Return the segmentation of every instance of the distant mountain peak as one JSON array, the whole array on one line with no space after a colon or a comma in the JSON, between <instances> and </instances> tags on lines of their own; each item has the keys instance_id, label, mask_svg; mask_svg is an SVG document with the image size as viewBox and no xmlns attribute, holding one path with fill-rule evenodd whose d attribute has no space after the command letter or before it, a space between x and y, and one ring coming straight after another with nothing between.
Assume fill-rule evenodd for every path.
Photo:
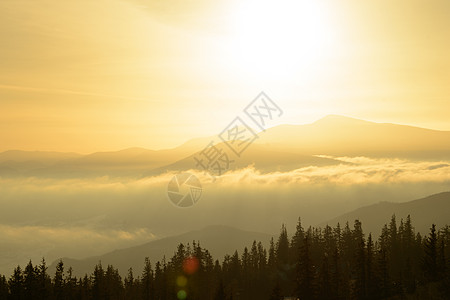
<instances>
[{"instance_id":1,"label":"distant mountain peak","mask_svg":"<svg viewBox=\"0 0 450 300\"><path fill-rule=\"evenodd\" d=\"M368 121L351 117L343 116L342 115L330 114L312 123L313 124L322 124L333 125L337 124L341 125L344 124L349 124L362 123L366 124L375 123Z\"/></svg>"},{"instance_id":2,"label":"distant mountain peak","mask_svg":"<svg viewBox=\"0 0 450 300\"><path fill-rule=\"evenodd\" d=\"M154 151L145 148L139 147L131 147L122 150L116 151L118 152L132 154L139 154L145 152Z\"/></svg>"}]
</instances>

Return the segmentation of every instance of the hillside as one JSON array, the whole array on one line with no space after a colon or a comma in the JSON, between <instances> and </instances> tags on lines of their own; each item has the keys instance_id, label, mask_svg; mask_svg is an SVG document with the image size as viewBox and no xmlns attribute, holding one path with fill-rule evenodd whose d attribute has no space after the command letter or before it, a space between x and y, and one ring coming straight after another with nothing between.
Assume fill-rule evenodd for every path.
<instances>
[{"instance_id":1,"label":"hillside","mask_svg":"<svg viewBox=\"0 0 450 300\"><path fill-rule=\"evenodd\" d=\"M342 225L348 221L352 227L355 219L361 220L365 234L371 232L378 237L380 230L384 224L389 222L394 213L396 216L398 226L401 220L406 218L410 214L415 230L423 234L427 234L432 223L436 224L437 228L450 224L450 192L443 192L420 199L401 203L383 202L363 207L337 217L325 223L320 224L322 227L326 225L335 226L338 222Z\"/></svg>"},{"instance_id":2,"label":"hillside","mask_svg":"<svg viewBox=\"0 0 450 300\"><path fill-rule=\"evenodd\" d=\"M268 129L257 142L271 147L275 149L307 154L321 154L337 156L364 156L430 159L450 159L450 132L433 130L410 126L386 123L377 123L336 115L329 115L313 123L305 125L282 125Z\"/></svg>"},{"instance_id":3,"label":"hillside","mask_svg":"<svg viewBox=\"0 0 450 300\"><path fill-rule=\"evenodd\" d=\"M232 154L230 159L235 161L232 168L241 168L251 165L264 172L285 171L307 166L333 165L341 162L332 159L319 157L315 155L344 156L360 156L434 160L450 160L450 132L393 124L371 122L340 116L331 115L307 125L280 125L258 133L259 138L238 157ZM118 151L100 152L84 155L69 153L23 151L7 151L0 154L0 176L26 176L64 178L107 176L115 177L152 175L159 174L168 170L185 170L195 168L193 156L207 146L209 142L218 138L215 136L192 139L173 149L151 150L140 148L131 148Z\"/></svg>"},{"instance_id":4,"label":"hillside","mask_svg":"<svg viewBox=\"0 0 450 300\"><path fill-rule=\"evenodd\" d=\"M132 267L136 274L140 274L143 266L145 257L149 257L152 262L161 261L165 255L167 260L173 255L179 243L190 244L194 241L199 241L201 246L209 250L213 257L221 260L225 254L232 254L235 250L242 251L245 246L250 247L254 240L263 242L264 247L268 245L271 236L267 234L240 230L232 227L216 225L217 226L209 226L203 229L189 232L180 235L168 237L153 241L137 246L113 251L100 256L91 257L79 260L67 258L62 258L65 265L73 267L74 274L78 276L91 273L95 264L101 261L103 265L112 264L117 267L122 275L125 275L128 269ZM50 267L50 272L54 272L57 260Z\"/></svg>"}]
</instances>

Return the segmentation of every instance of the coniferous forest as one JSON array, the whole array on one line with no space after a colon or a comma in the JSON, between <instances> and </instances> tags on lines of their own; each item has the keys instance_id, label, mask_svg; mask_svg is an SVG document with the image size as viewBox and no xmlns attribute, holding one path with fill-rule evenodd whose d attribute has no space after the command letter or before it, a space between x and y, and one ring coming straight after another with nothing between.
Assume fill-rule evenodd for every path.
<instances>
[{"instance_id":1,"label":"coniferous forest","mask_svg":"<svg viewBox=\"0 0 450 300\"><path fill-rule=\"evenodd\" d=\"M135 274L131 268L123 279L113 265L103 266L100 261L94 268L92 273L80 278L73 276L71 268L60 261L54 273L50 274L45 260L35 265L30 261L24 268L17 266L10 277L0 276L0 300L40 299L65 300L71 299L122 300L197 299L201 300L262 299L272 300L289 299L450 299L450 226L438 229L432 224L429 233L425 236L415 232L409 216L398 223L394 215L390 222L383 227L378 238L363 233L361 221L356 220L353 225L319 228L303 228L299 219L295 233L290 238L284 224L277 239L270 241L270 246L267 250L261 242L255 241L241 252L236 251L226 256L220 261L213 258L207 249L202 248L199 241L188 245L180 244L170 259L154 262L145 259L143 273Z\"/></svg>"}]
</instances>

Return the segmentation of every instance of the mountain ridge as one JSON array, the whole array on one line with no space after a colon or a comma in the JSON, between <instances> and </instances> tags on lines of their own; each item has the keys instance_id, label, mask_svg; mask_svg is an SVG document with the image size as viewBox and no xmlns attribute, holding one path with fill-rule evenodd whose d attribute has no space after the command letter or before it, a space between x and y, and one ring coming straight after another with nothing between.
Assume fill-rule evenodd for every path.
<instances>
[{"instance_id":1,"label":"mountain ridge","mask_svg":"<svg viewBox=\"0 0 450 300\"><path fill-rule=\"evenodd\" d=\"M244 159L239 158L239 168L254 164L261 166L262 171L287 171L303 166L317 166L325 164L325 160L318 158L317 155L338 156L358 156L437 160L450 160L450 131L440 131L418 127L388 123L379 123L336 115L329 115L312 123L304 125L279 125L258 133L259 138L243 153ZM196 167L192 164L182 163L206 147L214 137L194 138L174 148L159 150L154 150L138 147L133 147L115 151L103 151L84 155L72 153L44 152L11 150L0 153L0 172L1 176L67 177L72 178L78 176L110 176L115 177L128 176L141 177L146 174L155 175L178 166L178 171L185 171ZM336 163L329 160L330 165Z\"/></svg>"},{"instance_id":2,"label":"mountain ridge","mask_svg":"<svg viewBox=\"0 0 450 300\"><path fill-rule=\"evenodd\" d=\"M245 247L249 247L254 240L262 242L264 246L267 246L272 235L264 233L244 230L230 226L222 225L210 225L200 229L190 231L177 235L165 237L132 247L114 250L102 255L89 257L82 259L61 258L65 265L72 267L75 275L80 276L91 273L94 265L101 261L104 265L112 264L119 269L122 276L125 276L130 266L139 275L142 269L145 257L149 257L153 263L164 258L169 259L180 243L189 244L192 246L192 241L199 242L201 246L209 250L214 259L222 259L224 255L229 254L237 250L241 252ZM49 270L55 270L58 259L51 264Z\"/></svg>"},{"instance_id":3,"label":"mountain ridge","mask_svg":"<svg viewBox=\"0 0 450 300\"><path fill-rule=\"evenodd\" d=\"M164 258L170 259L179 243L190 244L194 241L210 251L214 259L222 259L225 254L231 255L236 250L240 253L246 247L250 247L253 241L260 242L267 248L270 239L276 235L252 231L244 230L225 225L210 225L199 229L190 231L180 234L164 237L136 246L114 250L101 255L89 257L82 259L73 259L66 257L61 258L65 265L73 267L74 275L83 276L92 272L94 266L99 262L105 265L111 264L118 268L121 274L125 275L130 266L138 275L142 268L145 257L149 257L153 263ZM364 206L331 219L316 226L323 228L327 225L334 226L339 222L342 228L347 220L352 229L354 220L361 221L366 238L370 232L376 239L384 224L388 224L391 218L395 213L398 227L401 219L405 220L409 214L416 232L420 232L422 236L427 234L432 223L436 224L437 228L450 224L450 190L418 199L399 203L384 201L370 205ZM50 265L50 270L54 270L59 259ZM295 232L289 232L290 237Z\"/></svg>"},{"instance_id":4,"label":"mountain ridge","mask_svg":"<svg viewBox=\"0 0 450 300\"><path fill-rule=\"evenodd\" d=\"M71 155L86 156L98 153L125 152L129 150L138 150L155 151L153 152L162 151L167 151L176 149L182 147L192 147L192 144L197 144L196 147L204 141L208 141L212 138L209 135L204 137L199 137L190 139L174 147L159 149L152 149L143 147L133 146L116 150L112 150L98 151L82 154L75 152L67 152L40 150L29 150L13 149L5 150L0 152L0 161L2 161L1 156L9 152L36 153L71 154ZM320 124L332 120L336 121L337 120L355 121L360 123L371 124L388 125L401 126L410 128L426 130L426 131L441 132L450 133L450 130L442 130L434 129L412 125L408 125L396 123L386 122L380 122L370 121L362 119L335 114L329 114L313 122L305 124L282 124L272 127L266 129L266 131L276 128L287 127L310 126L316 124Z\"/></svg>"},{"instance_id":5,"label":"mountain ridge","mask_svg":"<svg viewBox=\"0 0 450 300\"><path fill-rule=\"evenodd\" d=\"M366 206L361 207L331 219L329 221L320 223L319 226L323 227L327 225L334 226L338 223L342 226L348 221L351 227L353 221L357 219L361 221L363 226L364 232L368 235L370 231L374 236L378 236L382 227L385 223L389 223L391 217L395 214L398 226L401 219L405 220L408 215L410 215L416 231L426 235L432 223L436 224L438 228L446 225L450 225L450 191L446 191L427 196L422 198L404 202L396 202L382 201Z\"/></svg>"}]
</instances>

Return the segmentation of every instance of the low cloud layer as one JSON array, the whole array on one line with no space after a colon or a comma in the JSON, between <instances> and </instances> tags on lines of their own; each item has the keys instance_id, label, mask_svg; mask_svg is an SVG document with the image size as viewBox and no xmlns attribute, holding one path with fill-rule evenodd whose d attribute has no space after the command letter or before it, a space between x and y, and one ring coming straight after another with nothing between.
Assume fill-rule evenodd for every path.
<instances>
[{"instance_id":1,"label":"low cloud layer","mask_svg":"<svg viewBox=\"0 0 450 300\"><path fill-rule=\"evenodd\" d=\"M181 209L171 204L167 197L167 184L176 172L143 178L114 178L102 177L91 179L0 178L0 266L0 273L8 274L17 263L23 264L30 258L36 261L45 256L49 262L59 257L68 256L76 258L101 254L115 249L128 247L146 242L156 238L180 233L214 224L223 224L260 232L276 233L281 223L286 223L292 230L299 215L306 224L314 225L359 207L382 201L407 201L417 199L431 194L450 190L450 161L413 161L393 159L376 159L364 157L332 157L341 161L339 165L319 167L312 166L285 172L264 173L251 166L230 172L214 180L207 174L191 170L201 181L204 193L198 204L191 208Z\"/></svg>"},{"instance_id":2,"label":"low cloud layer","mask_svg":"<svg viewBox=\"0 0 450 300\"><path fill-rule=\"evenodd\" d=\"M322 183L330 183L348 185L375 183L396 183L419 182L446 182L450 181L450 162L440 161L436 162L424 161L414 161L395 159L376 159L364 157L339 157L323 156L341 161L347 164L342 164L322 167L312 166L298 169L286 172L262 173L251 166L247 168L228 173L219 179L219 183L253 184L280 184L305 183L309 184Z\"/></svg>"},{"instance_id":3,"label":"low cloud layer","mask_svg":"<svg viewBox=\"0 0 450 300\"><path fill-rule=\"evenodd\" d=\"M119 230L113 229L95 228L95 220L90 220L91 224L86 224L85 226L75 225L46 226L38 225L10 225L0 224L0 273L5 274L9 274L17 264L25 265L30 259L35 263L39 262L44 256L48 264L57 259L63 256L79 258L102 254L109 251L141 244L152 240L156 238L147 228L137 228L133 230Z\"/></svg>"}]
</instances>

